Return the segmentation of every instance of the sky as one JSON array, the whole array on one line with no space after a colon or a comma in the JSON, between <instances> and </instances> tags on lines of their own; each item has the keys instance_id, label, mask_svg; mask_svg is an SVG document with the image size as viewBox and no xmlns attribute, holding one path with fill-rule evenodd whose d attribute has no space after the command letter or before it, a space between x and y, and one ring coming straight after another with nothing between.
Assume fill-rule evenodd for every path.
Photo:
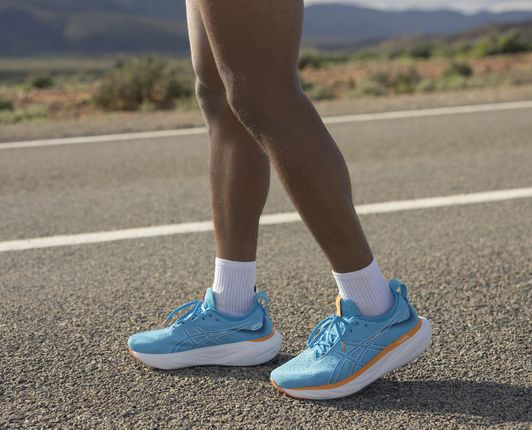
<instances>
[{"instance_id":1,"label":"sky","mask_svg":"<svg viewBox=\"0 0 532 430\"><path fill-rule=\"evenodd\" d=\"M305 0L305 4L328 3L338 3L357 4L363 6L388 10L417 9L452 9L467 13L473 13L482 10L486 10L494 12L499 12L513 10L532 10L532 0L459 0L425 0L421 1L417 0Z\"/></svg>"}]
</instances>

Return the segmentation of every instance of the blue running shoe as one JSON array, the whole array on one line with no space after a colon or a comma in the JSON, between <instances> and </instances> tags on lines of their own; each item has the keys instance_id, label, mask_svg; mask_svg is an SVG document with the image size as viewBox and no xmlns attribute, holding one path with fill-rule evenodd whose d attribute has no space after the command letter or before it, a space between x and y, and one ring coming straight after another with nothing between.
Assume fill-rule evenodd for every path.
<instances>
[{"instance_id":1,"label":"blue running shoe","mask_svg":"<svg viewBox=\"0 0 532 430\"><path fill-rule=\"evenodd\" d=\"M337 312L321 321L314 329L307 341L308 348L294 358L274 370L271 374L271 381L275 388L292 397L307 399L329 399L343 397L355 393L387 373L407 364L421 355L431 343L431 326L427 320L417 316L416 311L408 301L406 287L396 278L388 282L395 298L394 307L384 315L377 317L363 317L353 301L337 298Z\"/></svg>"},{"instance_id":2,"label":"blue running shoe","mask_svg":"<svg viewBox=\"0 0 532 430\"><path fill-rule=\"evenodd\" d=\"M184 313L169 326L161 329L138 333L130 337L128 341L129 350L133 356L150 367L167 370L202 365L251 366L264 363L274 358L278 353L282 340L281 335L274 330L267 311L262 304L269 300L264 292L256 293L254 305L247 315L237 318L220 314L216 309L215 300L212 290L208 289L203 301L192 301L174 310L166 319L168 323L179 313Z\"/></svg>"}]
</instances>

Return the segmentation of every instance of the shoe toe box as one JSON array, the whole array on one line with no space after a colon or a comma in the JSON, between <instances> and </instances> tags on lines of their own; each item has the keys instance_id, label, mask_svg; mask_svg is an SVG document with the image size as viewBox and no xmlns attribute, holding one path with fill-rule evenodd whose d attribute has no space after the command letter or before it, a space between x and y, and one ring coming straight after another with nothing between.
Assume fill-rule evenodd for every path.
<instances>
[{"instance_id":1,"label":"shoe toe box","mask_svg":"<svg viewBox=\"0 0 532 430\"><path fill-rule=\"evenodd\" d=\"M154 330L137 333L129 337L128 342L128 348L133 352L149 354L155 354L172 353L172 345L175 344L175 339L172 343L172 340L167 329L162 329L160 330Z\"/></svg>"},{"instance_id":2,"label":"shoe toe box","mask_svg":"<svg viewBox=\"0 0 532 430\"><path fill-rule=\"evenodd\" d=\"M332 371L336 366L337 361L334 356L330 356L316 357L315 351L308 349L281 366L273 370L270 377L274 384L283 389L293 389L318 386L330 383Z\"/></svg>"}]
</instances>

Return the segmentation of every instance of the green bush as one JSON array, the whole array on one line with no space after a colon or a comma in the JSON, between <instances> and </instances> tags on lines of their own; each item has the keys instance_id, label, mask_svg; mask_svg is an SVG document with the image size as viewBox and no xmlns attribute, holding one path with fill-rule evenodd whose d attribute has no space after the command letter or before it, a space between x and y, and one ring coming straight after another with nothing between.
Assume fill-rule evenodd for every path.
<instances>
[{"instance_id":1,"label":"green bush","mask_svg":"<svg viewBox=\"0 0 532 430\"><path fill-rule=\"evenodd\" d=\"M528 47L526 43L522 41L522 35L520 31L516 29L511 29L506 33L502 34L497 40L497 49L498 53L504 54L509 53L518 53L527 51L529 47Z\"/></svg>"},{"instance_id":2,"label":"green bush","mask_svg":"<svg viewBox=\"0 0 532 430\"><path fill-rule=\"evenodd\" d=\"M495 48L496 40L492 37L484 37L479 40L473 47L472 52L475 57L483 57L496 54Z\"/></svg>"},{"instance_id":3,"label":"green bush","mask_svg":"<svg viewBox=\"0 0 532 430\"><path fill-rule=\"evenodd\" d=\"M31 87L39 89L44 89L49 88L54 86L54 82L52 78L49 76L37 76L31 80Z\"/></svg>"},{"instance_id":4,"label":"green bush","mask_svg":"<svg viewBox=\"0 0 532 430\"><path fill-rule=\"evenodd\" d=\"M190 73L167 59L162 57L148 55L119 62L114 69L107 73L100 82L94 97L95 104L101 108L109 110L127 110L131 111L141 109L172 109L175 105L176 99L191 97L194 92L194 81Z\"/></svg>"},{"instance_id":5,"label":"green bush","mask_svg":"<svg viewBox=\"0 0 532 430\"><path fill-rule=\"evenodd\" d=\"M443 77L460 76L465 77L469 77L473 75L473 70L471 66L467 62L463 62L459 63L453 62L443 71Z\"/></svg>"},{"instance_id":6,"label":"green bush","mask_svg":"<svg viewBox=\"0 0 532 430\"><path fill-rule=\"evenodd\" d=\"M482 57L492 55L526 52L532 48L526 44L522 39L522 33L517 29L510 29L510 30L498 36L491 36L480 39L473 48L473 54L478 57Z\"/></svg>"}]
</instances>

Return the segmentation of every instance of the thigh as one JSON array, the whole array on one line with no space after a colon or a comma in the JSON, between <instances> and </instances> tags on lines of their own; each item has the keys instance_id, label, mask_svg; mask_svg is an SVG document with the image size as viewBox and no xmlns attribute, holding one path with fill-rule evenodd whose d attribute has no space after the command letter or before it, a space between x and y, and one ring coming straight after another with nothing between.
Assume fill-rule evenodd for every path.
<instances>
[{"instance_id":1,"label":"thigh","mask_svg":"<svg viewBox=\"0 0 532 430\"><path fill-rule=\"evenodd\" d=\"M297 73L297 63L303 15L303 0L197 0L203 21L221 77L227 87L247 83L291 84L298 82Z\"/></svg>"},{"instance_id":2,"label":"thigh","mask_svg":"<svg viewBox=\"0 0 532 430\"><path fill-rule=\"evenodd\" d=\"M224 91L224 86L217 69L215 61L206 31L202 19L197 0L186 0L187 18L187 22L189 38L191 50L191 57L194 70L199 84L211 91L218 92Z\"/></svg>"}]
</instances>

